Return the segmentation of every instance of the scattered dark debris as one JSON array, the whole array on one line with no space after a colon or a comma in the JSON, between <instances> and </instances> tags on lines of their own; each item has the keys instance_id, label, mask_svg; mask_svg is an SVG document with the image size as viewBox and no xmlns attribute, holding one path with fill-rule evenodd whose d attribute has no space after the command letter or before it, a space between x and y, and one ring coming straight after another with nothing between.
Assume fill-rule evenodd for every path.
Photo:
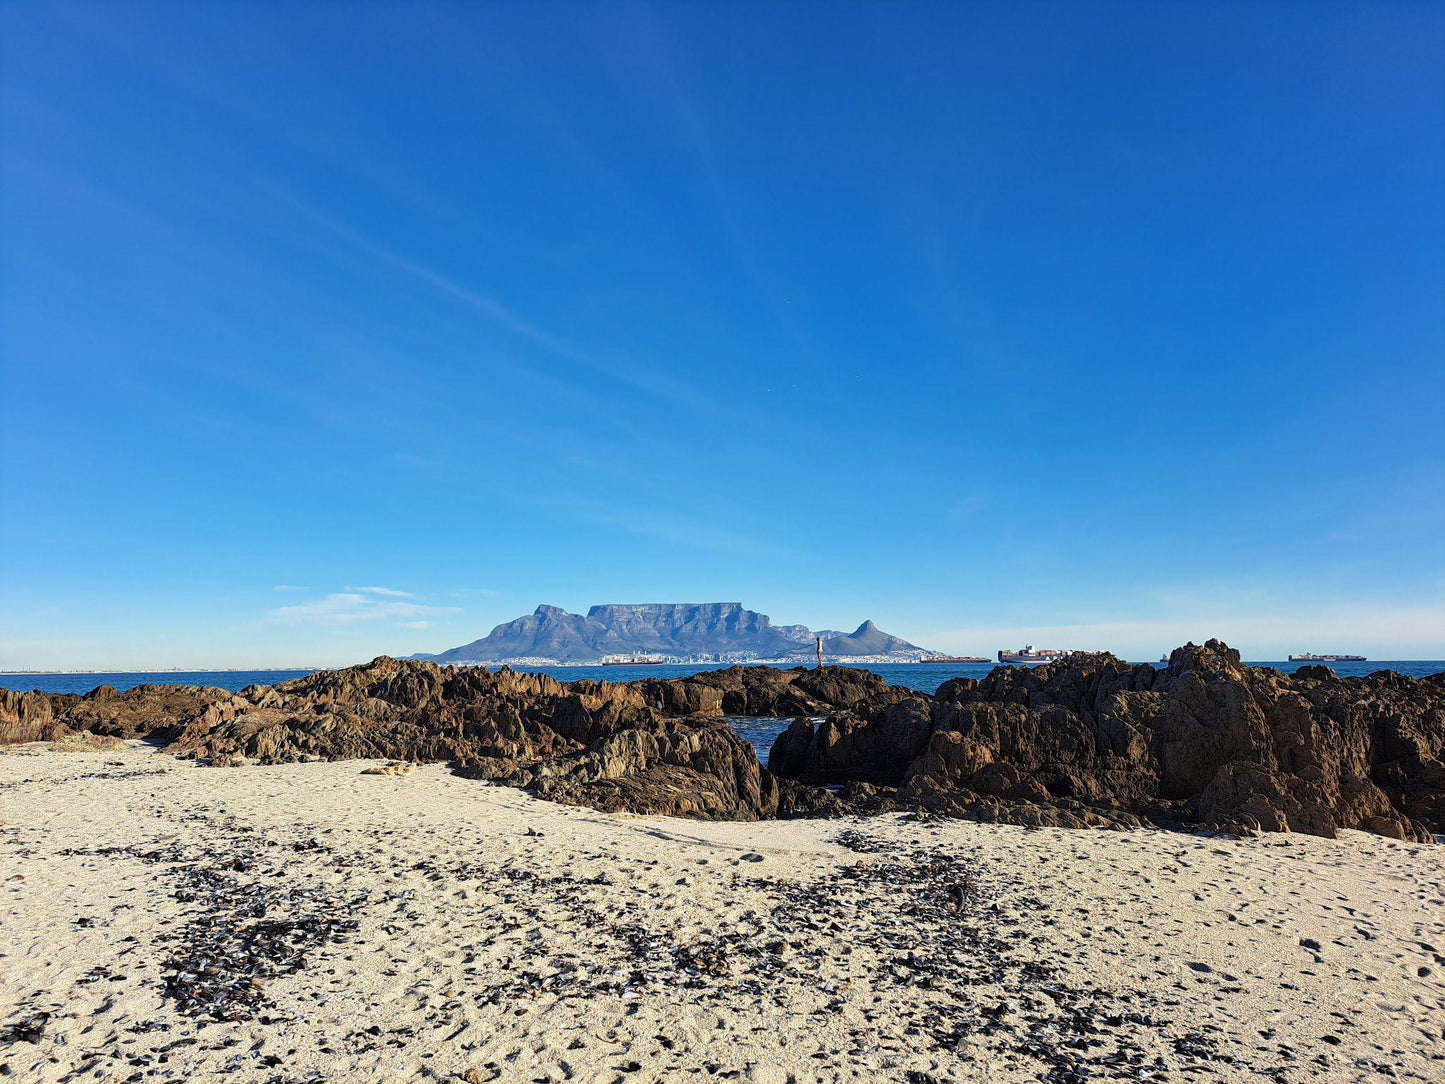
<instances>
[{"instance_id":1,"label":"scattered dark debris","mask_svg":"<svg viewBox=\"0 0 1445 1084\"><path fill-rule=\"evenodd\" d=\"M52 1015L48 1012L37 1012L0 1026L0 1044L7 1044L19 1042L34 1043L39 1042Z\"/></svg>"},{"instance_id":2,"label":"scattered dark debris","mask_svg":"<svg viewBox=\"0 0 1445 1084\"><path fill-rule=\"evenodd\" d=\"M182 1013L222 1021L253 1020L266 1004L266 983L305 967L309 954L331 942L344 942L359 926L349 915L365 898L337 902L318 890L293 883L287 853L330 850L312 839L273 848L241 827L212 825L213 842L203 849L172 843L151 847L103 847L62 853L128 857L165 866L174 881L173 898L189 908L180 931L165 936L173 945L161 964L164 995L174 1000ZM79 980L81 984L122 981L127 977L101 965Z\"/></svg>"},{"instance_id":3,"label":"scattered dark debris","mask_svg":"<svg viewBox=\"0 0 1445 1084\"><path fill-rule=\"evenodd\" d=\"M850 957L852 974L901 1008L896 1026L871 1022L850 1029L855 1047L912 1049L966 1065L984 1051L1008 1053L1040 1084L1081 1084L1102 1080L1179 1080L1240 1065L1220 1044L1217 1028L1184 1030L1171 1011L1179 1003L1066 978L1039 929L1055 921L1045 902L976 855L882 841L848 829L835 842L859 857L829 877L804 882L769 876L770 866L732 873L734 883L758 890L762 901L700 934L684 936L652 915L662 885L649 889L603 873L591 877L528 869L514 858L444 863L420 859L391 872L417 874L440 890L467 884L486 897L478 912L493 935L519 930L560 905L589 936L577 953L523 950L504 968L463 967L466 997L521 1015L538 999L658 998L680 990L693 1005L734 1003L740 992L762 1004L801 1009L822 1020L841 1011L849 991L819 979L820 966L841 953ZM313 854L329 868L363 863L365 855L336 853L313 837L281 843L239 825L199 816L212 843L204 849L171 843L70 852L121 856L164 866L180 908L177 931L165 936L163 990L181 1012L200 1021L246 1021L285 1026L286 1017L268 1014L267 983L304 968L330 945L347 943L357 932L359 908L394 908L395 918L378 925L382 936L404 933L407 923L421 921L416 880L352 899L338 900L296 872L295 854ZM360 1024L331 1043L351 1053L409 1045L415 1028ZM0 1042L38 1042L51 1014L33 1013L0 1028ZM1281 1047L1282 1066L1256 1069L1258 1078L1286 1082L1296 1054ZM132 977L101 965L80 980L84 984L120 983ZM899 1078L915 1084L937 1084L938 1078L916 1069ZM162 1021L142 1021L130 1029L139 1033L170 1030Z\"/></svg>"},{"instance_id":4,"label":"scattered dark debris","mask_svg":"<svg viewBox=\"0 0 1445 1084\"><path fill-rule=\"evenodd\" d=\"M967 1059L974 1044L1005 1048L1033 1065L1042 1084L1081 1084L1092 1079L1157 1079L1179 1068L1143 1048L1139 1040L1168 1029L1165 1007L1130 992L1067 983L1042 951L1032 927L1047 920L1046 906L1039 898L1013 891L1005 908L995 878L979 859L926 848L899 847L848 829L836 842L866 859L843 867L832 879L802 882L758 876L740 882L760 890L769 903L690 940L648 918L648 895L637 899L593 890L607 880L476 863L446 867L423 861L410 867L436 883L482 882L496 898L491 907L503 930L537 916L537 896L566 907L593 940L586 961L522 956L506 972L472 975L468 987L479 1001L512 1006L540 996L583 1000L608 995L635 1000L682 988L692 1003L731 1002L739 992L781 1006L795 1004L801 990L820 990L827 996L811 1011L821 1018L842 1009L847 992L817 978L818 965L845 950L866 968L864 978L875 991L891 991L894 1003L906 1006L898 1033L859 1028L851 1037L857 1045L927 1046ZM1233 1062L1208 1035L1190 1033L1175 1040L1180 1057ZM933 1078L917 1072L905 1079L923 1084Z\"/></svg>"}]
</instances>

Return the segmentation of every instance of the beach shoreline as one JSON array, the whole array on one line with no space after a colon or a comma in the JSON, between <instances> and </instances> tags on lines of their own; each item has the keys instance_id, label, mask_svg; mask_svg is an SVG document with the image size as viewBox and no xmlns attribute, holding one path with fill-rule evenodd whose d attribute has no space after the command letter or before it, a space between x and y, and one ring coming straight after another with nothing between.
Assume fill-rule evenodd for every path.
<instances>
[{"instance_id":1,"label":"beach shoreline","mask_svg":"<svg viewBox=\"0 0 1445 1084\"><path fill-rule=\"evenodd\" d=\"M1445 849L1348 831L1336 841L1281 833L1250 840L1149 828L1116 832L1017 827L895 815L742 823L612 814L551 803L425 764L395 775L367 775L367 760L213 769L129 741L117 749L67 753L36 743L1 752L0 1026L11 1040L0 1061L24 1080L524 1080L1009 1081L1093 1079L1436 1080L1445 1069Z\"/></svg>"}]
</instances>

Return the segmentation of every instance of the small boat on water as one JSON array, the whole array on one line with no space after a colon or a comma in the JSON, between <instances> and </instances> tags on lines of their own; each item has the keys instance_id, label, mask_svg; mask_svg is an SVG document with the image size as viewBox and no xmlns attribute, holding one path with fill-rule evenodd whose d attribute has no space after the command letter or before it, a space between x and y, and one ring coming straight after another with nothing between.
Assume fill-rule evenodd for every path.
<instances>
[{"instance_id":1,"label":"small boat on water","mask_svg":"<svg viewBox=\"0 0 1445 1084\"><path fill-rule=\"evenodd\" d=\"M1033 665L1051 662L1065 657L1070 652L1054 649L1037 649L1031 644L1026 644L1024 648L1018 651L999 650L997 656L998 662L1005 664Z\"/></svg>"}]
</instances>

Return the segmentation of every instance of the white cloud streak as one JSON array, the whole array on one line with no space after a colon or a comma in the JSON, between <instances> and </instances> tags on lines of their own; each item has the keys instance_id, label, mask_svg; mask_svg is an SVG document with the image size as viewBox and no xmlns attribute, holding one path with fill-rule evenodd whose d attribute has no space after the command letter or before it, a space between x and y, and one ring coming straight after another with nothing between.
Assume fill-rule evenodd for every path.
<instances>
[{"instance_id":1,"label":"white cloud streak","mask_svg":"<svg viewBox=\"0 0 1445 1084\"><path fill-rule=\"evenodd\" d=\"M342 627L361 622L388 621L401 623L405 627L425 627L429 618L455 612L458 608L433 606L415 600L405 593L387 589L359 588L329 594L321 598L298 604L275 608L268 612L268 620L279 624Z\"/></svg>"}]
</instances>

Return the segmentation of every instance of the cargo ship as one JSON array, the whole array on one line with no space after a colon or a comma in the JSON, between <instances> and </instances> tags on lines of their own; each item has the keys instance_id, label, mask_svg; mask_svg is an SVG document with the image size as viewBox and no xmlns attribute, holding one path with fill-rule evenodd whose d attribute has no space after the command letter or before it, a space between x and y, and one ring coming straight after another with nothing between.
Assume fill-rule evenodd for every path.
<instances>
[{"instance_id":1,"label":"cargo ship","mask_svg":"<svg viewBox=\"0 0 1445 1084\"><path fill-rule=\"evenodd\" d=\"M924 664L949 663L981 663L985 664L992 661L985 657L955 656L936 655L919 659L919 663Z\"/></svg>"},{"instance_id":2,"label":"cargo ship","mask_svg":"<svg viewBox=\"0 0 1445 1084\"><path fill-rule=\"evenodd\" d=\"M606 657L599 662L601 666L621 666L660 665L664 663L663 659L644 657Z\"/></svg>"},{"instance_id":3,"label":"cargo ship","mask_svg":"<svg viewBox=\"0 0 1445 1084\"><path fill-rule=\"evenodd\" d=\"M1367 661L1366 657L1361 655L1339 654L1323 654L1303 653L1288 655L1288 661L1310 662Z\"/></svg>"},{"instance_id":4,"label":"cargo ship","mask_svg":"<svg viewBox=\"0 0 1445 1084\"><path fill-rule=\"evenodd\" d=\"M1065 657L1069 652L1053 649L1037 649L1031 644L1026 644L1024 648L1018 651L1007 651L1001 648L997 654L998 663L1031 665L1051 662Z\"/></svg>"}]
</instances>

